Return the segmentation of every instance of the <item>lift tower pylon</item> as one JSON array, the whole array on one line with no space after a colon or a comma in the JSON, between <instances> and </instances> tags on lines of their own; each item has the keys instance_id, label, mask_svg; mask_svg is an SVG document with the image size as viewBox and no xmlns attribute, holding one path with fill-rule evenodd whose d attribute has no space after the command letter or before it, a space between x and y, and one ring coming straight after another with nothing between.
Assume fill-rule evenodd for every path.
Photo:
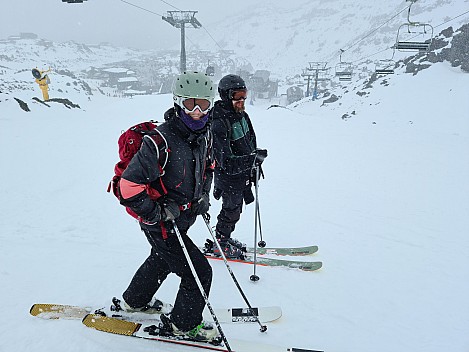
<instances>
[{"instance_id":1,"label":"lift tower pylon","mask_svg":"<svg viewBox=\"0 0 469 352\"><path fill-rule=\"evenodd\" d=\"M185 24L191 24L195 28L199 28L203 25L195 18L195 14L199 11L167 11L167 16L162 16L163 20L171 24L172 26L181 30L181 42L180 65L180 73L186 71L186 62L185 39Z\"/></svg>"}]
</instances>

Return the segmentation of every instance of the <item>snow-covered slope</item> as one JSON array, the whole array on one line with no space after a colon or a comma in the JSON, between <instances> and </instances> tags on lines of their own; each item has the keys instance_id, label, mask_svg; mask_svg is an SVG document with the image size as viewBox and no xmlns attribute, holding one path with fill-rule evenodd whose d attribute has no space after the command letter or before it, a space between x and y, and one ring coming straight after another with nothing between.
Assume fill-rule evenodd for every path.
<instances>
[{"instance_id":1,"label":"snow-covered slope","mask_svg":"<svg viewBox=\"0 0 469 352\"><path fill-rule=\"evenodd\" d=\"M233 269L253 305L282 305L284 316L270 325L267 334L261 334L256 325L225 325L228 337L330 351L467 351L469 341L467 333L468 257L469 165L466 154L469 147L468 103L465 99L469 76L441 62L415 76L402 74L386 87L380 85L355 118L341 120L333 109L323 110L309 102L298 112L258 105L248 108L258 132L259 144L270 151L265 164L266 179L260 185L260 199L265 240L272 246L317 244L320 250L313 258L324 262L324 267L319 272L307 273L284 269L257 268L261 280L255 284L249 281L252 267L234 264ZM3 172L0 176L2 198L0 275L2 283L0 298L5 305L0 330L0 349L22 351L143 351L156 348L161 351L173 351L170 347L91 331L74 321L43 321L28 316L29 306L37 301L102 306L125 289L134 271L146 257L149 247L136 225L105 189L117 157L117 138L122 129L145 118L160 118L172 100L169 95L126 99L100 98L86 104L86 108L70 110L56 104L50 108L37 104L30 114L9 106L2 110L0 125ZM223 264L213 262L214 278L211 300L214 306L244 305ZM234 236L248 243L253 243L253 206L248 206ZM179 281L172 275L158 293L161 298L172 301ZM195 241L202 243L209 234L200 220L190 232ZM220 204L214 201L212 215L216 215ZM352 105L355 100L344 98L344 103ZM439 89L425 89L438 84Z\"/></svg>"},{"instance_id":2,"label":"snow-covered slope","mask_svg":"<svg viewBox=\"0 0 469 352\"><path fill-rule=\"evenodd\" d=\"M469 348L468 321L469 233L469 169L468 74L444 61L435 63L417 73L407 73L402 61L393 76L375 80L357 75L350 84L337 85L332 93L340 98L333 103L304 99L288 109L271 107L276 102L260 99L248 108L258 135L259 145L270 150L264 165L266 177L259 187L264 238L270 246L296 246L317 244L320 251L311 258L325 263L321 271L308 273L276 268L258 268L259 283L249 281L253 267L233 263L233 270L252 305L281 305L284 317L268 326L267 334L260 333L257 325L223 325L228 337L328 351L384 351L467 352ZM70 109L61 104L44 105L30 98L39 94L32 82L30 91L20 85L10 92L0 92L0 144L2 167L0 174L0 276L3 313L0 323L0 351L73 352L130 351L183 351L169 346L95 332L74 321L43 321L28 315L30 305L37 302L74 304L101 307L125 289L136 269L146 257L150 248L136 224L106 189L117 158L117 140L122 130L137 122L152 118L160 120L173 99L168 94L121 99L95 95L90 101L81 89L74 89L73 80L56 79L57 88L72 87L62 95L81 106ZM356 39L354 22L345 15L370 18L370 29L382 19L388 19L389 12L406 6L335 2L318 2L315 6L330 10L330 20L321 26L332 39L324 52L331 53ZM279 68L286 75L309 62L294 39L284 58L268 59L285 48L290 26L296 26L302 11L285 9L277 20L283 38L260 52L255 50L271 39L270 32L244 31L250 26L239 26L241 37L260 45L243 51L260 60L271 60L271 69ZM215 261L211 301L214 306L244 306L223 264ZM438 24L462 12L469 1L423 3L418 16L433 15ZM253 241L254 207L247 206L234 236L250 245ZM30 83L31 56L13 69L0 68L8 72L1 77ZM179 284L177 277L170 276L157 295L172 302ZM189 233L201 245L209 233L200 219ZM21 110L13 96L27 100L31 112ZM221 203L212 200L212 219L217 215ZM73 65L74 53L56 55ZM278 2L271 2L269 13L277 17ZM266 16L257 27L269 28L271 21ZM336 38L337 29L349 28ZM245 10L255 12L257 5Z\"/></svg>"}]
</instances>

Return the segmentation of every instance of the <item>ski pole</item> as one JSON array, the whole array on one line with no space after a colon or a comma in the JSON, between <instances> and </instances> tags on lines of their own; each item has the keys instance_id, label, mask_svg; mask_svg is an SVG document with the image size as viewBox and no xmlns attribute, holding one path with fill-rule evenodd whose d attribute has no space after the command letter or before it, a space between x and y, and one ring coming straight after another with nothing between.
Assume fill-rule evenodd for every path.
<instances>
[{"instance_id":1,"label":"ski pole","mask_svg":"<svg viewBox=\"0 0 469 352\"><path fill-rule=\"evenodd\" d=\"M260 247L263 248L267 245L266 244L262 237L262 232L261 213L261 208L259 202L259 189L257 188L258 186L256 185L256 194L257 212L257 216L259 219L259 233L261 240L256 244ZM255 171L258 172L259 170L259 166L258 169ZM257 179L259 179L259 176L257 176Z\"/></svg>"},{"instance_id":2,"label":"ski pole","mask_svg":"<svg viewBox=\"0 0 469 352\"><path fill-rule=\"evenodd\" d=\"M232 278L240 293L248 307L250 312L260 326L260 331L264 333L267 329L267 326L262 324L259 319L255 314L253 309L246 296L242 289L229 265L225 255L210 225L210 215L207 213L201 215L202 216L211 235L219 250L224 262L226 267Z\"/></svg>"},{"instance_id":3,"label":"ski pole","mask_svg":"<svg viewBox=\"0 0 469 352\"><path fill-rule=\"evenodd\" d=\"M228 352L232 352L231 348L225 335L222 329L215 312L210 303L200 280L195 269L180 232L176 224L175 220L172 220L173 227L175 231L180 244L186 258L188 264L191 270L195 280L208 308L218 330L224 342Z\"/></svg>"},{"instance_id":4,"label":"ski pole","mask_svg":"<svg viewBox=\"0 0 469 352\"><path fill-rule=\"evenodd\" d=\"M254 254L253 273L250 277L250 280L255 282L259 280L260 279L258 275L256 274L257 262L257 248L258 242L257 244L258 223L261 227L260 223L260 216L258 196L258 192L259 170L259 166L256 166L256 171L255 194L256 199L255 208L255 215L254 248ZM265 242L260 240L259 244L261 244L261 242L264 247L265 246ZM262 237L262 232L260 232L260 233Z\"/></svg>"},{"instance_id":5,"label":"ski pole","mask_svg":"<svg viewBox=\"0 0 469 352\"><path fill-rule=\"evenodd\" d=\"M259 181L260 177L260 166L256 167L256 184L255 188L256 198L257 209L257 213L259 224L259 228L260 240L257 245L262 248L264 248L266 246L266 242L263 240L263 236L261 222L260 210L260 206L258 198L258 186L257 182Z\"/></svg>"}]
</instances>

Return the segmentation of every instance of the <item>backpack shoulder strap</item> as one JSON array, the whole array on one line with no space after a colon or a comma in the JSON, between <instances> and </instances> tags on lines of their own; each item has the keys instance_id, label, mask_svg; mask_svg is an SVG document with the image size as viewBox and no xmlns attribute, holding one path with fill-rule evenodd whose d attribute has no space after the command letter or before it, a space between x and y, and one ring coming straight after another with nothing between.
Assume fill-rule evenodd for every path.
<instances>
[{"instance_id":1,"label":"backpack shoulder strap","mask_svg":"<svg viewBox=\"0 0 469 352\"><path fill-rule=\"evenodd\" d=\"M143 138L149 138L153 143L157 152L157 156L159 161L161 176L164 175L164 169L167 163L169 157L168 152L169 154L169 149L167 141L162 132L157 129L153 129L151 134L146 134Z\"/></svg>"}]
</instances>

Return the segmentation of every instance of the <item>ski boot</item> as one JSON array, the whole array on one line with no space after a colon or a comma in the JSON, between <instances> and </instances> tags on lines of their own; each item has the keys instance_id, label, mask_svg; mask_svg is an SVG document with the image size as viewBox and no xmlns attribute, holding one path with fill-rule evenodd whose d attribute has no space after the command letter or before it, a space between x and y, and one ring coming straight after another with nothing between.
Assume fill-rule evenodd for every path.
<instances>
[{"instance_id":1,"label":"ski boot","mask_svg":"<svg viewBox=\"0 0 469 352\"><path fill-rule=\"evenodd\" d=\"M157 334L161 336L172 337L179 339L201 342L209 343L214 345L218 345L222 342L221 337L216 328L210 323L203 321L192 329L185 331L179 329L171 320L170 316L165 314L160 315L161 322L158 327L153 329L155 332L147 331L151 334Z\"/></svg>"},{"instance_id":2,"label":"ski boot","mask_svg":"<svg viewBox=\"0 0 469 352\"><path fill-rule=\"evenodd\" d=\"M136 313L155 314L170 313L173 307L169 304L163 302L153 297L151 301L142 307L135 308L130 306L123 300L113 297L112 302L112 306L111 304L110 310L114 312L129 313Z\"/></svg>"},{"instance_id":3,"label":"ski boot","mask_svg":"<svg viewBox=\"0 0 469 352\"><path fill-rule=\"evenodd\" d=\"M226 258L244 260L245 258L244 254L246 251L246 245L235 239L231 238L221 238L217 240ZM212 252L213 250L214 255L219 257L221 256L220 251L216 243L213 243Z\"/></svg>"}]
</instances>

